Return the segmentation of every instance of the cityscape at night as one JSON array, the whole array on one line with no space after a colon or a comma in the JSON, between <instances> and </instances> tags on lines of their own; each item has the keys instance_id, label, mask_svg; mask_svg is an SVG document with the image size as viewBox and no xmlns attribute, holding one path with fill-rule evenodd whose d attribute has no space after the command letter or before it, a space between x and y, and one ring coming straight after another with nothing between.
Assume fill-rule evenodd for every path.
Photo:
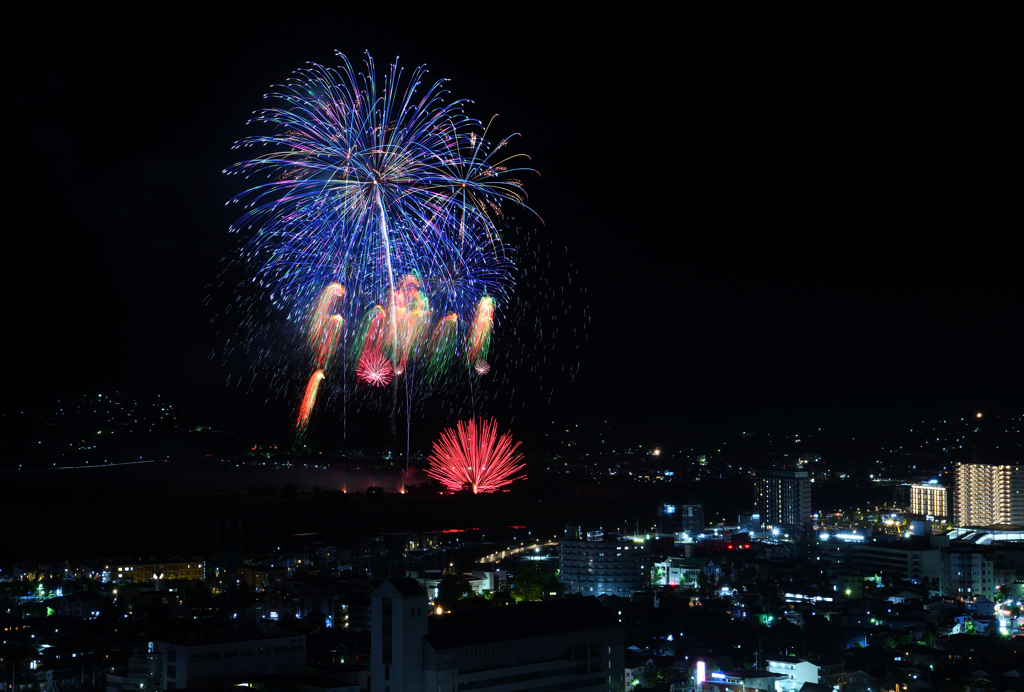
<instances>
[{"instance_id":1,"label":"cityscape at night","mask_svg":"<svg viewBox=\"0 0 1024 692\"><path fill-rule=\"evenodd\" d=\"M255 688L264 692L557 692L1024 692L1024 291L1014 239L1022 225L1022 45L1002 8L689 7L663 12L474 7L406 11L333 7L172 9L156 19L87 6L51 15L29 6L11 16L39 40L16 49L8 83L15 117L7 301L9 357L0 413L0 692L153 692Z\"/></svg>"}]
</instances>

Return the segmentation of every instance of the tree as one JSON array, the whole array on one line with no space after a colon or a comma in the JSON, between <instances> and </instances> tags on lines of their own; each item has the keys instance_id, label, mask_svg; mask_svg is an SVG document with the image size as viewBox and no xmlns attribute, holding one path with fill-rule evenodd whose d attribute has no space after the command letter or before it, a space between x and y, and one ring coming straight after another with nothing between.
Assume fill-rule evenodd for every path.
<instances>
[{"instance_id":1,"label":"tree","mask_svg":"<svg viewBox=\"0 0 1024 692\"><path fill-rule=\"evenodd\" d=\"M716 583L713 578L707 576L703 570L697 574L697 585L699 593L703 597L709 596L716 586Z\"/></svg>"},{"instance_id":2,"label":"tree","mask_svg":"<svg viewBox=\"0 0 1024 692\"><path fill-rule=\"evenodd\" d=\"M437 585L437 596L434 603L443 607L445 611L449 611L455 608L457 601L461 599L472 595L472 589L467 578L459 575L445 574Z\"/></svg>"},{"instance_id":3,"label":"tree","mask_svg":"<svg viewBox=\"0 0 1024 692\"><path fill-rule=\"evenodd\" d=\"M667 683L670 679L670 671L667 669L656 670L658 669L648 669L642 674L641 679L644 687L650 688L654 688L660 683Z\"/></svg>"},{"instance_id":4,"label":"tree","mask_svg":"<svg viewBox=\"0 0 1024 692\"><path fill-rule=\"evenodd\" d=\"M553 592L560 596L562 592L562 586L556 575L541 567L534 562L524 562L516 567L513 578L511 592L516 601L539 601L544 595Z\"/></svg>"}]
</instances>

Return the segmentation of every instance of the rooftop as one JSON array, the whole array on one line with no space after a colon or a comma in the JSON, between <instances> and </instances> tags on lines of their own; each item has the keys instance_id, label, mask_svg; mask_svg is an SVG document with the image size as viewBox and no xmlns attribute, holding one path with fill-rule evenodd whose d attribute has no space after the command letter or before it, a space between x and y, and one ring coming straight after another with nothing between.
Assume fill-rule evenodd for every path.
<instances>
[{"instance_id":1,"label":"rooftop","mask_svg":"<svg viewBox=\"0 0 1024 692\"><path fill-rule=\"evenodd\" d=\"M614 627L621 628L621 623L593 597L563 599L544 602L521 603L513 606L458 612L432 616L428 620L429 632L426 640L436 650L458 648L462 647Z\"/></svg>"}]
</instances>

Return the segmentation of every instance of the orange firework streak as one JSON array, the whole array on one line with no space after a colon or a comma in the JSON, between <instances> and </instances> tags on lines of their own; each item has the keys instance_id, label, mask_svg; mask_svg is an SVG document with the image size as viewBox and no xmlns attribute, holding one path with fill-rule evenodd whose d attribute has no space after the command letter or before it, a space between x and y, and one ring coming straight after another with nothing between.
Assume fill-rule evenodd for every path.
<instances>
[{"instance_id":1,"label":"orange firework streak","mask_svg":"<svg viewBox=\"0 0 1024 692\"><path fill-rule=\"evenodd\" d=\"M317 395L320 384L325 377L323 370L317 370L312 375L307 383L302 403L300 407L296 424L296 428L300 430L304 430L308 424Z\"/></svg>"},{"instance_id":2,"label":"orange firework streak","mask_svg":"<svg viewBox=\"0 0 1024 692\"><path fill-rule=\"evenodd\" d=\"M330 283L321 293L315 309L310 316L307 331L307 344L312 351L317 352L324 341L324 332L330 328L330 324L333 317L331 313L336 302L344 298L346 289L339 283Z\"/></svg>"},{"instance_id":3,"label":"orange firework streak","mask_svg":"<svg viewBox=\"0 0 1024 692\"><path fill-rule=\"evenodd\" d=\"M388 343L397 346L399 352L394 354L395 372L400 375L405 371L408 360L421 345L430 323L432 315L427 298L419 289L419 281L415 276L407 275L403 280L401 287L395 293L393 304L389 307L395 319L388 320L385 325L397 328L397 335L389 335Z\"/></svg>"},{"instance_id":4,"label":"orange firework streak","mask_svg":"<svg viewBox=\"0 0 1024 692\"><path fill-rule=\"evenodd\" d=\"M344 328L344 319L339 315L335 314L330 317L327 322L325 327L321 330L321 338L315 353L315 364L318 369L328 370L337 349L337 345Z\"/></svg>"},{"instance_id":5,"label":"orange firework streak","mask_svg":"<svg viewBox=\"0 0 1024 692\"><path fill-rule=\"evenodd\" d=\"M371 317L363 339L362 348L362 352L373 351L378 351L383 352L386 345L387 332L388 332L386 321L387 317L384 309L379 305L373 308L373 316Z\"/></svg>"},{"instance_id":6,"label":"orange firework streak","mask_svg":"<svg viewBox=\"0 0 1024 692\"><path fill-rule=\"evenodd\" d=\"M489 296L483 296L478 304L472 330L470 334L467 352L467 359L470 364L475 364L477 360L486 358L490 343L493 322L494 308L494 300Z\"/></svg>"}]
</instances>

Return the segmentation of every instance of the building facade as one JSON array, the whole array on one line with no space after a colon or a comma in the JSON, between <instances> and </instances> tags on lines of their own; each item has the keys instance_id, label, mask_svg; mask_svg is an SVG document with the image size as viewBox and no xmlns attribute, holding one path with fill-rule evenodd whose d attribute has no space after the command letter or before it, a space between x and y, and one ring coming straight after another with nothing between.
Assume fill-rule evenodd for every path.
<instances>
[{"instance_id":1,"label":"building facade","mask_svg":"<svg viewBox=\"0 0 1024 692\"><path fill-rule=\"evenodd\" d=\"M567 689L608 692L624 690L624 634L622 626L595 598L569 599L432 615L427 608L427 593L411 578L388 580L371 594L371 692L455 692L478 689L496 689L506 692Z\"/></svg>"},{"instance_id":2,"label":"building facade","mask_svg":"<svg viewBox=\"0 0 1024 692\"><path fill-rule=\"evenodd\" d=\"M567 593L597 596L604 594L628 597L632 590L648 587L651 582L651 553L649 544L608 536L592 534L598 540L569 540L569 536L560 543L560 578Z\"/></svg>"},{"instance_id":3,"label":"building facade","mask_svg":"<svg viewBox=\"0 0 1024 692\"><path fill-rule=\"evenodd\" d=\"M926 579L930 581L940 579L941 565L940 549L919 542L909 543L902 542L892 543L872 541L850 544L848 556L850 567L870 575L883 574L896 579L905 579L918 584L923 583Z\"/></svg>"},{"instance_id":4,"label":"building facade","mask_svg":"<svg viewBox=\"0 0 1024 692\"><path fill-rule=\"evenodd\" d=\"M956 503L953 523L959 527L983 527L999 524L1024 526L1024 465L1014 464L956 463Z\"/></svg>"},{"instance_id":5,"label":"building facade","mask_svg":"<svg viewBox=\"0 0 1024 692\"><path fill-rule=\"evenodd\" d=\"M389 579L371 593L370 605L371 633L370 689L375 692L387 692L404 690L408 692L421 692L423 688L423 640L428 632L427 617L431 611L426 591L412 578Z\"/></svg>"},{"instance_id":6,"label":"building facade","mask_svg":"<svg viewBox=\"0 0 1024 692\"><path fill-rule=\"evenodd\" d=\"M684 534L694 539L704 531L704 504L689 504L681 505L665 503L658 507L660 534L674 534L677 539L682 539Z\"/></svg>"},{"instance_id":7,"label":"building facade","mask_svg":"<svg viewBox=\"0 0 1024 692\"><path fill-rule=\"evenodd\" d=\"M809 471L784 471L757 469L755 473L755 506L761 522L760 526L761 532L776 530L797 532L810 529L812 520L811 497L811 483Z\"/></svg>"},{"instance_id":8,"label":"building facade","mask_svg":"<svg viewBox=\"0 0 1024 692\"><path fill-rule=\"evenodd\" d=\"M785 676L763 671L751 670L744 670L740 671L713 671L708 678L701 683L701 692L770 692L776 692L776 685L778 681L785 680Z\"/></svg>"},{"instance_id":9,"label":"building facade","mask_svg":"<svg viewBox=\"0 0 1024 692\"><path fill-rule=\"evenodd\" d=\"M161 654L154 653L135 654L130 658L127 670L116 673L107 673L105 682L106 692L154 692L163 689L163 663Z\"/></svg>"},{"instance_id":10,"label":"building facade","mask_svg":"<svg viewBox=\"0 0 1024 692\"><path fill-rule=\"evenodd\" d=\"M949 518L948 490L945 486L930 484L916 484L911 486L910 503L910 510L912 514L936 518Z\"/></svg>"},{"instance_id":11,"label":"building facade","mask_svg":"<svg viewBox=\"0 0 1024 692\"><path fill-rule=\"evenodd\" d=\"M155 653L162 654L163 670L163 690L190 688L221 687L226 680L232 680L239 684L248 678L271 676L299 676L303 674L306 662L305 637L301 635L252 639L224 639L216 641L155 641Z\"/></svg>"},{"instance_id":12,"label":"building facade","mask_svg":"<svg viewBox=\"0 0 1024 692\"><path fill-rule=\"evenodd\" d=\"M722 577L722 570L714 561L708 558L667 557L664 561L653 563L660 584L670 586L697 586L700 574L704 574L710 584L716 582Z\"/></svg>"},{"instance_id":13,"label":"building facade","mask_svg":"<svg viewBox=\"0 0 1024 692\"><path fill-rule=\"evenodd\" d=\"M176 579L201 581L205 579L205 563L201 558L177 562L147 563L124 563L107 565L106 569L111 580L125 580L140 584L150 582L156 579Z\"/></svg>"}]
</instances>

